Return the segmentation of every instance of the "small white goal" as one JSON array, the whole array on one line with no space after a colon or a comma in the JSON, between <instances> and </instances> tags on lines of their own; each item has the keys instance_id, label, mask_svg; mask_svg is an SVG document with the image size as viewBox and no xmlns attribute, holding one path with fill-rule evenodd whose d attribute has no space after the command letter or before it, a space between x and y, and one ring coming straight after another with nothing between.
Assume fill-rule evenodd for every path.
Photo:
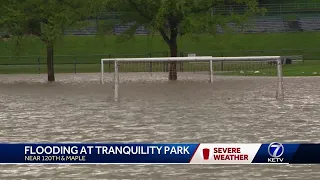
<instances>
[{"instance_id":1,"label":"small white goal","mask_svg":"<svg viewBox=\"0 0 320 180\"><path fill-rule=\"evenodd\" d=\"M283 87L282 66L281 56L261 56L239 57L222 57L200 56L195 57L167 57L145 58L113 58L101 59L101 84L104 84L105 69L105 65L108 61L108 69L109 73L113 73L114 91L114 97L115 101L119 101L119 86L120 82L119 77L120 72L143 72L151 74L159 72L166 73L171 72L169 73L185 72L192 73L201 72L207 75L210 83L213 83L214 76L219 75L227 76L236 75L272 75L277 77L276 99L283 99L284 97ZM173 70L177 72L172 72Z\"/></svg>"}]
</instances>

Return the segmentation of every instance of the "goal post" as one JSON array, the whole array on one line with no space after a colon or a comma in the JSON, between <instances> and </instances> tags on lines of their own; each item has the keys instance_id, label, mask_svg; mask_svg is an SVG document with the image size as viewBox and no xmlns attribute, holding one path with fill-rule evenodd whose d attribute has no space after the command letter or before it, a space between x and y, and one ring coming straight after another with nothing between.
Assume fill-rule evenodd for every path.
<instances>
[{"instance_id":1,"label":"goal post","mask_svg":"<svg viewBox=\"0 0 320 180\"><path fill-rule=\"evenodd\" d=\"M104 63L109 61L109 72L113 72L114 92L114 97L115 101L119 101L119 86L120 82L119 77L119 64L123 63L125 66L120 68L126 69L126 72L140 72L144 70L134 71L130 71L128 68L128 63L135 64L143 63L147 63L151 67L148 69L152 69L152 63L158 63L158 64L162 63L164 67L172 62L180 63L183 68L183 63L188 63L201 64L206 67L204 71L209 71L209 82L213 84L214 72L214 67L217 63L221 63L221 65L224 63L231 65L236 63L233 62L262 62L265 64L272 64L276 65L277 82L276 97L278 99L283 99L284 97L283 87L282 66L281 56L259 56L237 57L223 57L201 56L196 56L194 57L165 57L143 58L113 58L101 59L101 69L100 80L101 84L104 84L104 70L105 72ZM155 71L160 71L157 65ZM114 65L113 66L111 70L110 68L110 64ZM222 65L221 69L224 71Z\"/></svg>"}]
</instances>

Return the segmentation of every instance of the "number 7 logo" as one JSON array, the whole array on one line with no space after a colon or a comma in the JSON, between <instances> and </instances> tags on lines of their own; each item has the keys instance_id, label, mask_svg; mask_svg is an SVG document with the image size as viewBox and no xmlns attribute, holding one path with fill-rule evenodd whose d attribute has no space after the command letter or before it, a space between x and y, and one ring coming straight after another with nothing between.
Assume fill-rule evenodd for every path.
<instances>
[{"instance_id":1,"label":"number 7 logo","mask_svg":"<svg viewBox=\"0 0 320 180\"><path fill-rule=\"evenodd\" d=\"M283 155L284 151L284 146L280 143L274 142L270 144L268 148L268 152L271 157L277 158Z\"/></svg>"}]
</instances>

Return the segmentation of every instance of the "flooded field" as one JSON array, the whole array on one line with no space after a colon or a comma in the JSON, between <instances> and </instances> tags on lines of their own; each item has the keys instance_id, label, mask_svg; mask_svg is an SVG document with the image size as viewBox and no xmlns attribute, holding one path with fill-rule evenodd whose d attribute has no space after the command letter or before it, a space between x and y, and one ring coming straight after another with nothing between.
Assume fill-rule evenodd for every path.
<instances>
[{"instance_id":1,"label":"flooded field","mask_svg":"<svg viewBox=\"0 0 320 180\"><path fill-rule=\"evenodd\" d=\"M211 143L266 143L274 141L285 142L319 142L320 132L320 77L298 77L284 78L285 100L279 101L275 99L276 79L268 77L215 77L214 83L208 83L208 76L201 74L182 76L178 82L166 82L166 76L159 76L155 73L145 81L135 78L135 74L122 74L120 78L123 82L120 86L120 102L114 103L113 98L113 91L112 76L107 74L105 78L106 84L99 84L99 74L58 74L56 83L46 83L46 75L0 75L0 142L116 142ZM19 165L1 165L0 174L0 179L33 179L37 178L52 179L190 179L318 179L320 175L320 166L312 165L138 165Z\"/></svg>"}]
</instances>

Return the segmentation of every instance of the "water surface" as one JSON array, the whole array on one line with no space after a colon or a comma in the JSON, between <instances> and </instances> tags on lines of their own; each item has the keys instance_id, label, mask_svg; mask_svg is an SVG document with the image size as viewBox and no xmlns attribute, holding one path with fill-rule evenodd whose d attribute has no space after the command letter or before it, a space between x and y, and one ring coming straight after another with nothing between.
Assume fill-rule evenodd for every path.
<instances>
[{"instance_id":1,"label":"water surface","mask_svg":"<svg viewBox=\"0 0 320 180\"><path fill-rule=\"evenodd\" d=\"M113 100L112 74L106 74L106 84L100 85L98 74L57 74L57 83L46 83L46 75L0 75L0 142L121 142L204 143L266 143L275 141L284 142L319 142L320 132L320 77L293 77L284 79L285 101L279 101L275 99L276 79L267 77L215 77L214 83L208 83L206 74L188 74L181 76L179 82L166 82L166 75L160 75L144 76L132 74L121 74L120 95L120 102L116 103ZM318 179L320 175L320 166L314 165L140 165L1 165L0 174L0 179L33 179L37 178L52 179L189 179Z\"/></svg>"}]
</instances>

